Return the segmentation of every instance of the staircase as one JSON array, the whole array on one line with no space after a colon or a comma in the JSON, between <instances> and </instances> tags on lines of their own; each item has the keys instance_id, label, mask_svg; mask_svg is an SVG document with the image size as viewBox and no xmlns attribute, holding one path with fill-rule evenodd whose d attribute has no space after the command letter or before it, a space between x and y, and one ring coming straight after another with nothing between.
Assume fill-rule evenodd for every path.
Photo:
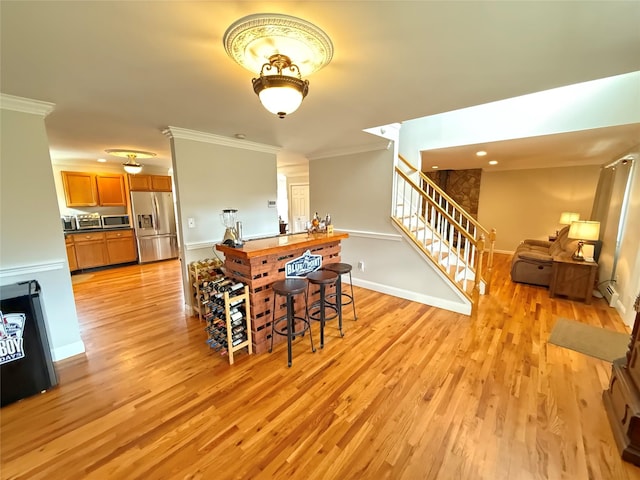
<instances>
[{"instance_id":1,"label":"staircase","mask_svg":"<svg viewBox=\"0 0 640 480\"><path fill-rule=\"evenodd\" d=\"M489 293L495 241L495 229L489 232L465 211L430 179L399 155L399 161L395 168L395 210L392 214L392 220L399 229L405 233L419 250L430 259L451 282L472 304L471 315L476 312L480 294Z\"/></svg>"}]
</instances>

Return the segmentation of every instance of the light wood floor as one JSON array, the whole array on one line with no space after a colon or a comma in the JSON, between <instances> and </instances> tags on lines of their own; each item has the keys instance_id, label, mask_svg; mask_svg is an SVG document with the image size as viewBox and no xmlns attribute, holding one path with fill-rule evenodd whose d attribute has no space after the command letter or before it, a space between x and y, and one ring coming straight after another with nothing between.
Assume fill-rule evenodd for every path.
<instances>
[{"instance_id":1,"label":"light wood floor","mask_svg":"<svg viewBox=\"0 0 640 480\"><path fill-rule=\"evenodd\" d=\"M234 366L207 347L202 323L184 313L178 261L120 268L77 277L74 288L86 354L56 363L60 387L1 409L2 479L384 479L605 479L640 479L640 469L619 458L601 398L611 371L608 363L546 343L556 318L564 317L619 331L626 331L616 314L600 299L590 305L548 297L548 289L510 283L508 272L510 256L498 255L493 292L483 298L477 319L357 288L358 319L346 319L344 339L330 327L324 350L311 353L307 337L295 340L293 368L286 368L286 344L280 344L273 353L256 356L239 355Z\"/></svg>"}]
</instances>

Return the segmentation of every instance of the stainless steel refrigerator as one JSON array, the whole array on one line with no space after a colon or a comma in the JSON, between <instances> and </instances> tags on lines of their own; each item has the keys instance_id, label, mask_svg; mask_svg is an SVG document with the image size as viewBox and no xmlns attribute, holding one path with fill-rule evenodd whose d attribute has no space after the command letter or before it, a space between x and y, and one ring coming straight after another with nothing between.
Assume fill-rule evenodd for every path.
<instances>
[{"instance_id":1,"label":"stainless steel refrigerator","mask_svg":"<svg viewBox=\"0 0 640 480\"><path fill-rule=\"evenodd\" d=\"M139 255L139 263L143 263L179 257L173 198L172 192L131 192L132 208Z\"/></svg>"}]
</instances>

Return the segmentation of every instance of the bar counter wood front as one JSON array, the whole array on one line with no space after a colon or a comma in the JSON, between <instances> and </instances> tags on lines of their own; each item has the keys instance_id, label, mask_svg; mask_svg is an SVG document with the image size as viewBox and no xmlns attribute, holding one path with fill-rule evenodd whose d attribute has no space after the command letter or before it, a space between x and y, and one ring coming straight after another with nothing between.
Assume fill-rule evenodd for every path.
<instances>
[{"instance_id":1,"label":"bar counter wood front","mask_svg":"<svg viewBox=\"0 0 640 480\"><path fill-rule=\"evenodd\" d=\"M248 285L249 289L253 346L254 353L259 354L268 351L271 340L271 329L273 301L272 283L285 278L285 265L292 260L302 256L308 249L312 255L322 255L322 265L340 262L341 240L348 238L348 233L335 232L330 234L322 233L284 235L246 241L242 247L232 247L221 244L216 245L216 249L225 255L225 275ZM279 297L275 310L275 319L284 316L286 312L285 297ZM310 286L308 300L310 305L319 298L319 289ZM301 296L295 303L295 311L303 314L305 306ZM275 335L274 344L284 341L287 337ZM326 293L333 293L329 288Z\"/></svg>"}]
</instances>

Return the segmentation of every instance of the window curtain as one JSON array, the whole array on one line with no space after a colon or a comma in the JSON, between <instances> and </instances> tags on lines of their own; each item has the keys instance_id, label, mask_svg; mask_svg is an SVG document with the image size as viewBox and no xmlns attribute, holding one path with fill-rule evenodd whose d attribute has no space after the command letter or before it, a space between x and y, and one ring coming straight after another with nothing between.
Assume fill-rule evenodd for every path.
<instances>
[{"instance_id":1,"label":"window curtain","mask_svg":"<svg viewBox=\"0 0 640 480\"><path fill-rule=\"evenodd\" d=\"M627 199L628 184L633 161L619 162L602 168L597 187L590 219L595 221L599 221L601 226L600 233L600 239L601 249L598 256L599 272L600 281L614 280L616 265L623 233L621 229L621 219Z\"/></svg>"}]
</instances>

